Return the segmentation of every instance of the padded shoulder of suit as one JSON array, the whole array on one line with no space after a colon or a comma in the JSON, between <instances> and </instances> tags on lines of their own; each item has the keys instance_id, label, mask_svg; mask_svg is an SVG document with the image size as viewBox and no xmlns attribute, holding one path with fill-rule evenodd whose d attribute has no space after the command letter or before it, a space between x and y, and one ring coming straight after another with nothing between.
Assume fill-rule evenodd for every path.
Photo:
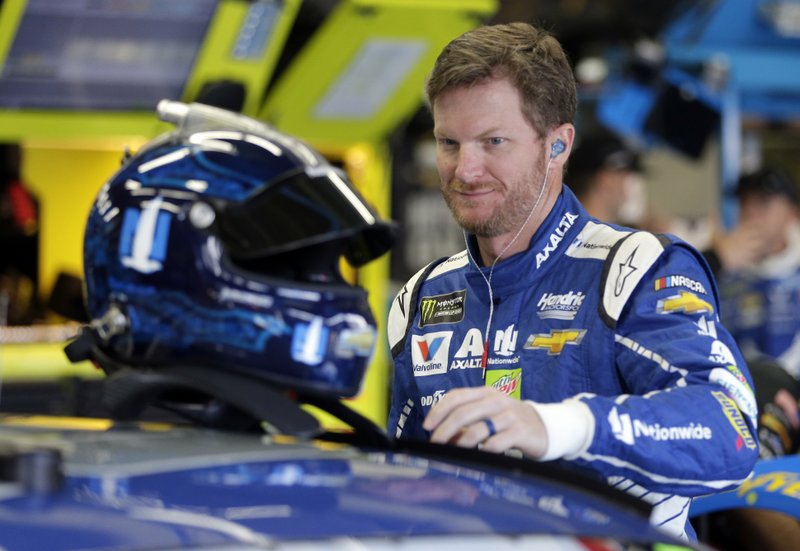
<instances>
[{"instance_id":1,"label":"padded shoulder of suit","mask_svg":"<svg viewBox=\"0 0 800 551\"><path fill-rule=\"evenodd\" d=\"M668 236L641 231L635 231L619 239L611 248L605 261L601 282L600 316L609 327L615 328L624 307L644 276L659 259L667 247L674 243Z\"/></svg>"},{"instance_id":2,"label":"padded shoulder of suit","mask_svg":"<svg viewBox=\"0 0 800 551\"><path fill-rule=\"evenodd\" d=\"M415 316L417 307L419 290L424 282L467 265L469 261L466 250L450 257L444 257L432 262L421 269L413 276L407 282L397 294L392 303L388 317L387 330L388 338L393 357L400 353L405 346L405 340Z\"/></svg>"}]
</instances>

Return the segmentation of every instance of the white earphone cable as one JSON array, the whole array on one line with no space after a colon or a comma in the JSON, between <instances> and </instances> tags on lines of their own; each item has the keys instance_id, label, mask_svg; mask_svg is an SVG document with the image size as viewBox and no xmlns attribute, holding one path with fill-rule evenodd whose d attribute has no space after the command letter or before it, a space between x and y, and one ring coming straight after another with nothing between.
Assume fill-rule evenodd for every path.
<instances>
[{"instance_id":1,"label":"white earphone cable","mask_svg":"<svg viewBox=\"0 0 800 551\"><path fill-rule=\"evenodd\" d=\"M489 301L489 313L484 334L483 351L481 364L482 368L482 376L485 382L486 371L488 362L489 341L490 329L493 316L494 308L493 292L491 282L495 266L505 253L518 238L538 207L542 198L547 185L550 167L552 161L554 157L552 155L548 162L540 191L534 204L530 210L526 218L512 239L506 245L492 263L490 268L488 277L484 274L475 260L471 252L468 241L466 231L463 232L467 253L470 260L475 266L483 278L487 285Z\"/></svg>"}]
</instances>

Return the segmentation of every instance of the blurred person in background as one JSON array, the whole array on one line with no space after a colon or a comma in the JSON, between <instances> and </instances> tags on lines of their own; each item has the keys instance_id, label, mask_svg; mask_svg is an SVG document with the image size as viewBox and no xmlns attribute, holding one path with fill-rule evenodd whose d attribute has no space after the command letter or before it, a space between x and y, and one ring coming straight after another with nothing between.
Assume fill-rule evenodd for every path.
<instances>
[{"instance_id":1,"label":"blurred person in background","mask_svg":"<svg viewBox=\"0 0 800 551\"><path fill-rule=\"evenodd\" d=\"M583 138L570 156L567 172L567 183L591 216L606 222L640 228L645 225L648 212L646 192L642 175L642 167L639 152L630 147L621 139L612 133L604 131L595 131Z\"/></svg>"},{"instance_id":2,"label":"blurred person in background","mask_svg":"<svg viewBox=\"0 0 800 551\"><path fill-rule=\"evenodd\" d=\"M18 144L0 143L0 241L2 245L2 251L0 255L0 325L18 325L29 324L37 319L39 311L37 292L38 270L38 246L39 224L38 203L36 198L26 186L21 176L21 165L22 151Z\"/></svg>"},{"instance_id":3,"label":"blurred person in background","mask_svg":"<svg viewBox=\"0 0 800 551\"><path fill-rule=\"evenodd\" d=\"M781 455L797 451L800 426L796 399L800 396L800 265L800 193L789 173L777 167L766 167L740 178L735 192L739 200L739 222L726 238L733 251L718 272L721 298L721 317L741 348L750 366L761 402L765 402L762 413L762 456Z\"/></svg>"}]
</instances>

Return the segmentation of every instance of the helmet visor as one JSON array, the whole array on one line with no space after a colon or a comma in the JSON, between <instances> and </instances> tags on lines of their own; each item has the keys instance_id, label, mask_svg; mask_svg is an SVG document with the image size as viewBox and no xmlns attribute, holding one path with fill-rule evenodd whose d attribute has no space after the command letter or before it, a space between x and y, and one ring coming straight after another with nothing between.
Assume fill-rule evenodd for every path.
<instances>
[{"instance_id":1,"label":"helmet visor","mask_svg":"<svg viewBox=\"0 0 800 551\"><path fill-rule=\"evenodd\" d=\"M353 266L360 266L388 251L394 242L394 226L382 220L345 178L333 167L326 167L314 173L298 170L269 183L243 201L225 203L219 211L212 229L224 243L233 258L261 258L328 242L344 242L343 255Z\"/></svg>"}]
</instances>

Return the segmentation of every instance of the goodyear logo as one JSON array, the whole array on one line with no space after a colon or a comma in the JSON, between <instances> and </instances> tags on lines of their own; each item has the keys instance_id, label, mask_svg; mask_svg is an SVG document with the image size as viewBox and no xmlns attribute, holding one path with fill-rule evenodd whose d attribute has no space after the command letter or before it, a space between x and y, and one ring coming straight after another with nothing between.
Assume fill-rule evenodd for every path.
<instances>
[{"instance_id":1,"label":"goodyear logo","mask_svg":"<svg viewBox=\"0 0 800 551\"><path fill-rule=\"evenodd\" d=\"M429 325L434 325L446 323L456 323L464 320L466 290L461 290L446 294L424 297L420 300L420 310L419 327L422 328Z\"/></svg>"},{"instance_id":2,"label":"goodyear logo","mask_svg":"<svg viewBox=\"0 0 800 551\"><path fill-rule=\"evenodd\" d=\"M685 287L692 291L703 294L708 294L705 288L700 282L682 275L668 275L655 280L654 285L654 290L657 291L670 288L679 287Z\"/></svg>"},{"instance_id":3,"label":"goodyear logo","mask_svg":"<svg viewBox=\"0 0 800 551\"><path fill-rule=\"evenodd\" d=\"M496 389L511 397L521 399L521 368L515 369L502 369L488 370L486 373L486 385Z\"/></svg>"},{"instance_id":4,"label":"goodyear logo","mask_svg":"<svg viewBox=\"0 0 800 551\"><path fill-rule=\"evenodd\" d=\"M747 503L752 503L758 498L754 493L755 490L759 489L765 492L781 494L794 499L800 499L800 481L797 473L788 471L774 471L762 474L746 480L740 486L737 491L739 497L747 496Z\"/></svg>"},{"instance_id":5,"label":"goodyear logo","mask_svg":"<svg viewBox=\"0 0 800 551\"><path fill-rule=\"evenodd\" d=\"M555 356L560 354L566 345L579 345L587 331L584 329L566 329L564 330L553 330L548 334L533 334L529 336L524 346L525 349L542 349L547 350L548 355Z\"/></svg>"},{"instance_id":6,"label":"goodyear logo","mask_svg":"<svg viewBox=\"0 0 800 551\"><path fill-rule=\"evenodd\" d=\"M755 449L757 445L745 421L735 403L724 392L712 391L712 395L715 397L722 407L723 412L731 424L734 428L738 435L736 445L738 451L743 445L749 449Z\"/></svg>"},{"instance_id":7,"label":"goodyear logo","mask_svg":"<svg viewBox=\"0 0 800 551\"><path fill-rule=\"evenodd\" d=\"M692 292L684 291L680 291L679 294L668 297L668 298L659 300L657 304L657 312L665 314L674 313L684 313L688 314L707 313L714 313L714 308L710 303L700 298Z\"/></svg>"}]
</instances>

